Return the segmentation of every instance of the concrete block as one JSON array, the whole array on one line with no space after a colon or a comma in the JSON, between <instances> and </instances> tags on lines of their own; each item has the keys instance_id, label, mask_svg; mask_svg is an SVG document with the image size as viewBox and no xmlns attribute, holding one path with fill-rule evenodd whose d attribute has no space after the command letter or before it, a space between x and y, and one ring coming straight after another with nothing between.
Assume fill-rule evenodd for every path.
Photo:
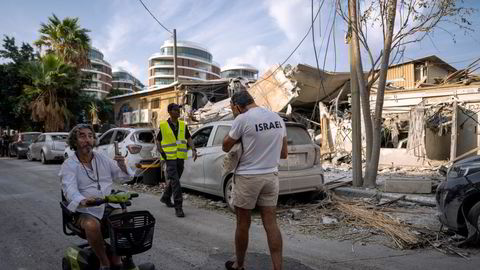
<instances>
[{"instance_id":1,"label":"concrete block","mask_svg":"<svg viewBox=\"0 0 480 270\"><path fill-rule=\"evenodd\" d=\"M432 192L432 181L430 180L421 179L399 178L391 178L385 180L384 187L385 192L405 193L414 194L428 194Z\"/></svg>"}]
</instances>

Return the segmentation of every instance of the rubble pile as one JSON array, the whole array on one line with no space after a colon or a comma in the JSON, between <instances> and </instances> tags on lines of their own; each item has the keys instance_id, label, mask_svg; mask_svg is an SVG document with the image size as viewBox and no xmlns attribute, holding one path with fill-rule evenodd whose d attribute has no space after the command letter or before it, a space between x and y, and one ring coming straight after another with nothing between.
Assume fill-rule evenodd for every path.
<instances>
[{"instance_id":1,"label":"rubble pile","mask_svg":"<svg viewBox=\"0 0 480 270\"><path fill-rule=\"evenodd\" d=\"M330 193L326 199L314 204L298 205L292 209L286 208L278 210L281 222L295 225L304 233L313 233L326 230L333 232L326 235L341 240L352 240L353 242L380 241L382 235L390 238L395 247L402 249L410 249L426 245L422 235L423 234L429 235L434 233L425 228L419 228L398 219L393 218L391 214L394 210L381 205L377 206L363 200L348 200ZM423 229L423 233L419 233L419 229ZM344 233L338 233L339 230Z\"/></svg>"},{"instance_id":2,"label":"rubble pile","mask_svg":"<svg viewBox=\"0 0 480 270\"><path fill-rule=\"evenodd\" d=\"M469 257L471 252L457 247L463 238L456 235L448 235L442 231L440 225L435 217L435 208L420 206L414 203L404 202L401 198L393 200L387 200L378 198L348 199L326 192L324 198L318 197L313 199L302 196L290 196L286 198L280 198L277 212L278 222L285 234L293 234L297 233L322 235L322 237L344 241L352 241L352 250L354 244L379 243L394 248L411 249L431 246L438 251L445 254L451 254L465 258ZM233 215L226 204L219 198L190 191L184 194L184 200L197 207ZM160 195L164 189L164 183L152 186L137 183L130 185L125 184L120 188L134 191ZM255 210L252 220L261 225L261 220L259 215ZM334 185L342 184L334 181Z\"/></svg>"},{"instance_id":3,"label":"rubble pile","mask_svg":"<svg viewBox=\"0 0 480 270\"><path fill-rule=\"evenodd\" d=\"M450 132L451 132L452 119L453 113L453 109L452 104L447 104L443 103L445 104L440 104L433 106L428 110L425 111L425 126L430 129L434 132L441 136Z\"/></svg>"},{"instance_id":4,"label":"rubble pile","mask_svg":"<svg viewBox=\"0 0 480 270\"><path fill-rule=\"evenodd\" d=\"M419 246L422 242L420 238L410 230L409 225L394 219L391 217L372 207L367 207L364 205L358 203L345 200L335 195L337 203L337 208L349 217L350 222L354 222L363 227L369 227L375 229L384 233L392 239L397 247L401 249L407 249Z\"/></svg>"},{"instance_id":5,"label":"rubble pile","mask_svg":"<svg viewBox=\"0 0 480 270\"><path fill-rule=\"evenodd\" d=\"M480 76L472 74L480 68L479 63L480 65L480 58L478 58L470 64L465 68L452 73L446 76L441 80L441 84L456 84L454 83L467 85L473 82L475 82L480 81Z\"/></svg>"}]
</instances>

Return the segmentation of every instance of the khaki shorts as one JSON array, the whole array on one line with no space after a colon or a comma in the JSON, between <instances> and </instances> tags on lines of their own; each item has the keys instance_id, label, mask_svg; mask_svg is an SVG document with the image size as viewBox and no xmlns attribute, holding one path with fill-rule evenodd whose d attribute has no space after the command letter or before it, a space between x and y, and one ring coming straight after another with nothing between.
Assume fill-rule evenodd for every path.
<instances>
[{"instance_id":1,"label":"khaki shorts","mask_svg":"<svg viewBox=\"0 0 480 270\"><path fill-rule=\"evenodd\" d=\"M106 221L109 215L119 214L123 212L121 208L114 208L109 205L108 204L105 208L103 216L101 220L90 214L86 213L79 213L74 222L75 226L79 227L83 229L84 229L85 225L85 222L89 220L90 219L95 219L100 221L102 227L102 231L107 228L106 227Z\"/></svg>"},{"instance_id":2,"label":"khaki shorts","mask_svg":"<svg viewBox=\"0 0 480 270\"><path fill-rule=\"evenodd\" d=\"M277 205L279 191L278 172L273 173L250 175L234 175L234 185L232 194L234 206L245 209L253 209L256 205L261 206L271 206L273 207Z\"/></svg>"}]
</instances>

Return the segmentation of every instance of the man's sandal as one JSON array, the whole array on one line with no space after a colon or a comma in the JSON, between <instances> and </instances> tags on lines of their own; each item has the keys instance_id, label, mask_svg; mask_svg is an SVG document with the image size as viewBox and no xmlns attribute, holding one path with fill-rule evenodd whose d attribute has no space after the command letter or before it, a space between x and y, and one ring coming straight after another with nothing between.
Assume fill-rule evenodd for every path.
<instances>
[{"instance_id":1,"label":"man's sandal","mask_svg":"<svg viewBox=\"0 0 480 270\"><path fill-rule=\"evenodd\" d=\"M226 269L229 270L245 270L245 268L244 267L240 268L234 268L233 266L235 262L236 261L227 261L225 264Z\"/></svg>"}]
</instances>

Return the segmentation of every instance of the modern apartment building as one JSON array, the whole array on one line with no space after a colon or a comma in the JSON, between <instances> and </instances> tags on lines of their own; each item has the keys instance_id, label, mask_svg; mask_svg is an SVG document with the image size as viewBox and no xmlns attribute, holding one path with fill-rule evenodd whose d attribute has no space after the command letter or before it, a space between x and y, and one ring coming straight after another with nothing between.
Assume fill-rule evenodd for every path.
<instances>
[{"instance_id":1,"label":"modern apartment building","mask_svg":"<svg viewBox=\"0 0 480 270\"><path fill-rule=\"evenodd\" d=\"M199 80L201 81L217 79L221 78L219 65L212 60L213 58L211 53L200 45L196 43L185 41L177 41L177 54L178 64L177 62L178 76L178 80ZM148 89L157 89L174 82L173 44L173 40L166 40L160 50L160 52L154 54L149 58L148 79Z\"/></svg>"},{"instance_id":2,"label":"modern apartment building","mask_svg":"<svg viewBox=\"0 0 480 270\"><path fill-rule=\"evenodd\" d=\"M229 65L222 68L221 73L221 77L224 78L233 78L242 77L251 80L257 80L258 78L258 68L257 70L254 66L247 64L237 64L235 65Z\"/></svg>"},{"instance_id":3,"label":"modern apartment building","mask_svg":"<svg viewBox=\"0 0 480 270\"><path fill-rule=\"evenodd\" d=\"M91 47L90 51L88 56L90 61L89 66L81 70L87 75L90 80L85 86L82 90L88 93L93 95L99 99L105 98L110 92L112 88L112 71L110 63L104 60L104 55L97 48Z\"/></svg>"},{"instance_id":4,"label":"modern apartment building","mask_svg":"<svg viewBox=\"0 0 480 270\"><path fill-rule=\"evenodd\" d=\"M135 92L140 91L144 88L144 84L129 72L123 68L119 67L120 68L115 68L113 71L112 85L112 89L114 89L122 91L122 94L126 94Z\"/></svg>"}]
</instances>

